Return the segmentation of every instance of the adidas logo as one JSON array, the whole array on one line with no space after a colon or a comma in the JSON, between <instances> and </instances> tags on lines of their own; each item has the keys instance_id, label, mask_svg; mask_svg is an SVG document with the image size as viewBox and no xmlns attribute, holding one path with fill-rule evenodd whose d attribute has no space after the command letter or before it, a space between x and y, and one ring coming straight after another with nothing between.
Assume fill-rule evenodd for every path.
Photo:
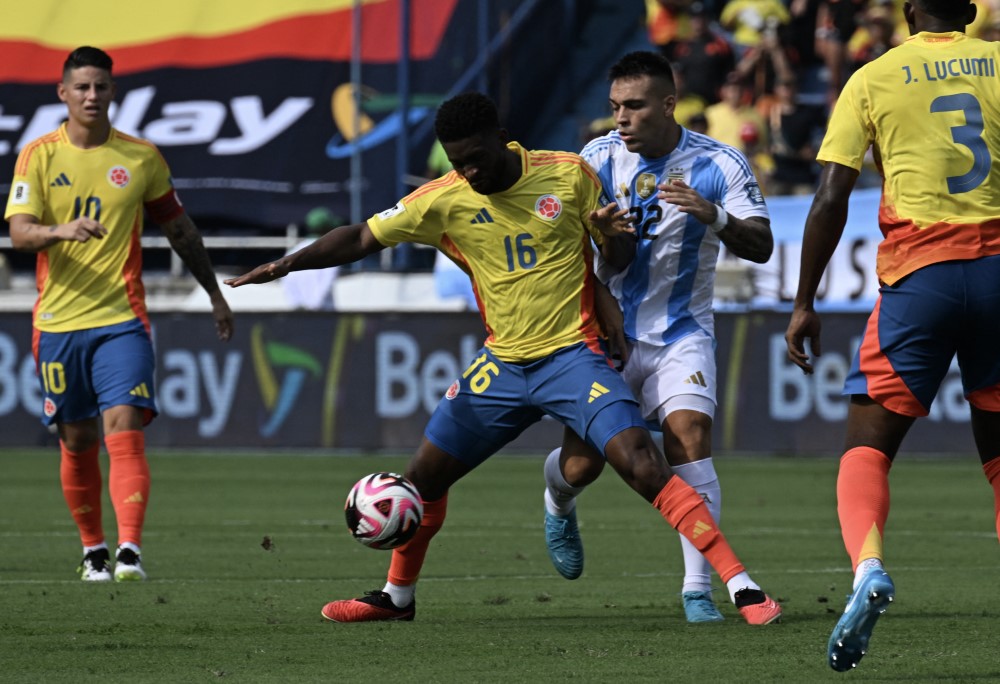
<instances>
[{"instance_id":1,"label":"adidas logo","mask_svg":"<svg viewBox=\"0 0 1000 684\"><path fill-rule=\"evenodd\" d=\"M692 539L697 539L700 535L713 529L712 526L704 522L705 521L698 520L695 524L692 529L691 536Z\"/></svg>"},{"instance_id":2,"label":"adidas logo","mask_svg":"<svg viewBox=\"0 0 1000 684\"><path fill-rule=\"evenodd\" d=\"M142 383L134 388L128 393L131 395L145 398L149 398L150 396L146 383Z\"/></svg>"},{"instance_id":3,"label":"adidas logo","mask_svg":"<svg viewBox=\"0 0 1000 684\"><path fill-rule=\"evenodd\" d=\"M707 383L701 371L699 371L683 381L686 384L693 384L702 386L707 388Z\"/></svg>"},{"instance_id":4,"label":"adidas logo","mask_svg":"<svg viewBox=\"0 0 1000 684\"><path fill-rule=\"evenodd\" d=\"M597 399L609 392L609 389L596 382L594 382L591 387L589 396L588 403L592 403Z\"/></svg>"},{"instance_id":5,"label":"adidas logo","mask_svg":"<svg viewBox=\"0 0 1000 684\"><path fill-rule=\"evenodd\" d=\"M494 221L492 217L486 208L482 208L477 212L475 216L470 222L472 224L494 223Z\"/></svg>"},{"instance_id":6,"label":"adidas logo","mask_svg":"<svg viewBox=\"0 0 1000 684\"><path fill-rule=\"evenodd\" d=\"M142 492L137 491L125 499L123 503L144 503L144 498L141 493Z\"/></svg>"},{"instance_id":7,"label":"adidas logo","mask_svg":"<svg viewBox=\"0 0 1000 684\"><path fill-rule=\"evenodd\" d=\"M50 187L62 187L71 186L72 184L68 178L65 173L60 173L56 179L50 183Z\"/></svg>"},{"instance_id":8,"label":"adidas logo","mask_svg":"<svg viewBox=\"0 0 1000 684\"><path fill-rule=\"evenodd\" d=\"M83 504L83 505L71 511L71 515L81 515L89 513L94 509L88 504Z\"/></svg>"}]
</instances>

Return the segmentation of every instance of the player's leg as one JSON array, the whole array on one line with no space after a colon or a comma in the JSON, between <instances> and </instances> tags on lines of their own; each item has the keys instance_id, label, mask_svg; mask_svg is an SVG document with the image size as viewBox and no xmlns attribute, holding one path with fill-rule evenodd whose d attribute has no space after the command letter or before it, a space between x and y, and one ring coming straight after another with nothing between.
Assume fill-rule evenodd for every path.
<instances>
[{"instance_id":1,"label":"player's leg","mask_svg":"<svg viewBox=\"0 0 1000 684\"><path fill-rule=\"evenodd\" d=\"M984 473L994 492L995 508L995 519L998 538L1000 538L1000 413L992 411L986 411L972 406L972 424L973 432L982 463Z\"/></svg>"},{"instance_id":2,"label":"player's leg","mask_svg":"<svg viewBox=\"0 0 1000 684\"><path fill-rule=\"evenodd\" d=\"M92 374L94 387L101 408L105 443L109 456L109 491L117 522L118 544L114 577L116 581L143 581L146 577L141 560L142 535L151 486L150 470L146 454L143 428L156 415L154 377L155 362L150 338L141 321L133 321L100 329L92 360Z\"/></svg>"},{"instance_id":3,"label":"player's leg","mask_svg":"<svg viewBox=\"0 0 1000 684\"><path fill-rule=\"evenodd\" d=\"M888 473L900 445L915 418L926 415L954 356L956 332L962 328L960 302L966 299L964 277L957 261L922 268L892 288L883 288L869 321L845 384L844 393L852 396L848 414L846 442L837 478L838 515L844 543L855 572L852 595L828 642L828 664L838 672L854 668L865 654L875 625L895 596L894 584L884 568L883 538L890 500Z\"/></svg>"},{"instance_id":4,"label":"player's leg","mask_svg":"<svg viewBox=\"0 0 1000 684\"><path fill-rule=\"evenodd\" d=\"M110 555L103 531L101 499L102 493L102 478L99 460L99 445L98 422L96 418L57 425L60 438L60 480L64 498L77 525L83 549L83 559L78 569L84 581L108 581L112 580Z\"/></svg>"},{"instance_id":5,"label":"player's leg","mask_svg":"<svg viewBox=\"0 0 1000 684\"><path fill-rule=\"evenodd\" d=\"M463 376L453 384L439 404L427 425L422 443L407 467L405 475L416 487L424 503L424 516L416 536L405 545L393 551L386 585L362 598L328 603L322 610L323 617L335 622L351 622L389 620L412 620L415 613L415 587L431 540L442 527L446 514L447 494L451 486L542 416L541 411L531 405L524 392L525 383L523 368L504 363L484 349ZM477 375L476 369L485 366L491 371L484 376Z\"/></svg>"},{"instance_id":6,"label":"player's leg","mask_svg":"<svg viewBox=\"0 0 1000 684\"><path fill-rule=\"evenodd\" d=\"M701 496L716 522L721 523L721 488L711 455L711 435L713 403L698 395L679 395L668 400L661 409L666 415L662 423L663 445L665 455L675 475L679 476ZM686 538L680 535L685 572L682 588L682 599L687 621L694 623L722 621L723 617L714 604L711 593L711 564Z\"/></svg>"},{"instance_id":7,"label":"player's leg","mask_svg":"<svg viewBox=\"0 0 1000 684\"><path fill-rule=\"evenodd\" d=\"M559 573L567 579L576 579L581 575L584 564L584 554L576 514L576 497L599 476L603 469L605 461L603 455L577 435L572 429L565 427L562 447L552 451L546 459L543 468L546 487L544 494L545 516L544 521L545 539L550 559Z\"/></svg>"},{"instance_id":8,"label":"player's leg","mask_svg":"<svg viewBox=\"0 0 1000 684\"><path fill-rule=\"evenodd\" d=\"M608 407L594 418L588 438L603 444L606 459L626 483L656 508L668 523L686 537L710 563L726 585L734 603L750 624L768 624L781 618L781 607L754 584L716 523L701 496L679 477L674 477L665 459L658 451L649 432L644 428L632 426L622 430L615 427L623 424L622 405L617 409Z\"/></svg>"},{"instance_id":9,"label":"player's leg","mask_svg":"<svg viewBox=\"0 0 1000 684\"><path fill-rule=\"evenodd\" d=\"M994 493L996 528L1000 538L1000 359L995 342L1000 333L1000 293L995 284L1000 276L1000 257L989 257L962 263L968 286L974 292L970 296L969 325L964 329L977 331L975 335L965 335L959 340L958 357L966 397L970 403L972 428L985 475Z\"/></svg>"},{"instance_id":10,"label":"player's leg","mask_svg":"<svg viewBox=\"0 0 1000 684\"><path fill-rule=\"evenodd\" d=\"M78 529L83 549L83 558L79 570L84 581L111 581L110 557L103 530L101 501L102 478L99 460L99 430L97 417L99 410L93 390L87 362L92 335L90 331L62 333L46 333L35 330L33 345L43 396L42 423L48 426L56 425L60 439L60 478L63 494Z\"/></svg>"},{"instance_id":11,"label":"player's leg","mask_svg":"<svg viewBox=\"0 0 1000 684\"><path fill-rule=\"evenodd\" d=\"M408 465L405 474L418 490L424 503L424 512L419 529L414 538L401 547L393 550L386 585L380 590L370 591L362 598L329 602L322 610L322 615L329 620L337 622L354 622L388 620L413 620L415 613L415 595L416 583L423 566L430 542L443 526L447 509L447 494L452 484L472 470L473 466L454 458L425 437L417 452Z\"/></svg>"}]
</instances>

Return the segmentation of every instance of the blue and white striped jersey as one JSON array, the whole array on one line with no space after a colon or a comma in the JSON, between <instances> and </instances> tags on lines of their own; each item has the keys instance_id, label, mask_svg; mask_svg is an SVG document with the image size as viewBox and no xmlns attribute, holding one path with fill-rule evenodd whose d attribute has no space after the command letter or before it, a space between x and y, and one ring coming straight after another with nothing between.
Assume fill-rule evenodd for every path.
<instances>
[{"instance_id":1,"label":"blue and white striped jersey","mask_svg":"<svg viewBox=\"0 0 1000 684\"><path fill-rule=\"evenodd\" d=\"M619 274L598 255L596 267L598 275L618 299L624 312L625 333L628 338L659 345L670 344L700 329L714 338L713 299L716 265L721 241L706 225L657 198L656 184L675 179L682 180L709 201L720 204L736 218L769 217L764 199L747 159L739 150L708 137L682 128L678 146L667 156L651 160L628 151L615 130L588 143L580 154L597 173L603 185L602 204L613 202L634 211L639 238L634 261Z\"/></svg>"}]
</instances>

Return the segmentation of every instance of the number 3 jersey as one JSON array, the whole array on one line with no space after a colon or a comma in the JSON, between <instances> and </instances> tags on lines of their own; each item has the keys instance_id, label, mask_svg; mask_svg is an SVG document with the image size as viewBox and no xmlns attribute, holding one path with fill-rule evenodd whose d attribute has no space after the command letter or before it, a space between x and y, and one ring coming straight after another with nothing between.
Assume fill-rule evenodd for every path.
<instances>
[{"instance_id":1,"label":"number 3 jersey","mask_svg":"<svg viewBox=\"0 0 1000 684\"><path fill-rule=\"evenodd\" d=\"M526 150L516 143L508 143L521 159L522 175L508 190L487 195L477 193L454 171L415 190L395 206L372 217L367 223L380 243L390 247L402 242L426 243L441 250L470 275L488 335L486 346L504 362L524 362L539 359L576 343L585 342L597 349L599 330L593 311L594 282L589 214L598 207L599 183L593 172L576 153Z\"/></svg>"},{"instance_id":2,"label":"number 3 jersey","mask_svg":"<svg viewBox=\"0 0 1000 684\"><path fill-rule=\"evenodd\" d=\"M154 145L112 129L108 141L96 148L83 149L71 144L64 123L60 128L25 145L19 156L4 218L23 213L32 216L43 225L66 224L83 215L99 221L108 231L106 236L82 242L60 241L37 254L36 278L39 295L34 311L34 328L44 332L67 332L107 326L138 318L148 325L141 274L142 267L140 239L143 225L143 206L148 208L152 219L159 222L175 218L183 211L174 193L167 165Z\"/></svg>"},{"instance_id":3,"label":"number 3 jersey","mask_svg":"<svg viewBox=\"0 0 1000 684\"><path fill-rule=\"evenodd\" d=\"M638 236L635 257L625 270L618 273L598 255L598 274L618 299L623 309L626 337L656 345L670 344L694 332L703 331L714 338L713 297L716 266L721 241L706 225L672 205L658 199L657 184L674 180L684 181L708 201L719 204L736 218L768 217L766 204L747 160L740 151L706 136L683 129L677 147L665 157L650 159L628 151L618 132L613 131L588 143L581 154L597 172L603 187L602 204L615 202L622 208L632 209Z\"/></svg>"},{"instance_id":4,"label":"number 3 jersey","mask_svg":"<svg viewBox=\"0 0 1000 684\"><path fill-rule=\"evenodd\" d=\"M890 285L923 266L942 261L971 259L1000 253L1000 176L995 167L1000 157L1000 44L981 41L956 32L938 34L921 32L860 69L849 79L834 109L818 158L860 170L869 146L885 180L878 219L884 238L878 249L876 271L882 282Z\"/></svg>"}]
</instances>

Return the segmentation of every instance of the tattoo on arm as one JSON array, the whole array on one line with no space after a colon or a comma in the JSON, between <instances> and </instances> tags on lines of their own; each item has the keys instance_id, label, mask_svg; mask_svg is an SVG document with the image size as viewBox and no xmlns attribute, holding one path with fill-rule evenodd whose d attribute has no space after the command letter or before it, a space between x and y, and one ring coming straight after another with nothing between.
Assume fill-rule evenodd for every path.
<instances>
[{"instance_id":1,"label":"tattoo on arm","mask_svg":"<svg viewBox=\"0 0 1000 684\"><path fill-rule=\"evenodd\" d=\"M177 218L162 224L162 229L172 247L199 283L210 295L219 289L210 259L199 232L188 214L184 213Z\"/></svg>"}]
</instances>

